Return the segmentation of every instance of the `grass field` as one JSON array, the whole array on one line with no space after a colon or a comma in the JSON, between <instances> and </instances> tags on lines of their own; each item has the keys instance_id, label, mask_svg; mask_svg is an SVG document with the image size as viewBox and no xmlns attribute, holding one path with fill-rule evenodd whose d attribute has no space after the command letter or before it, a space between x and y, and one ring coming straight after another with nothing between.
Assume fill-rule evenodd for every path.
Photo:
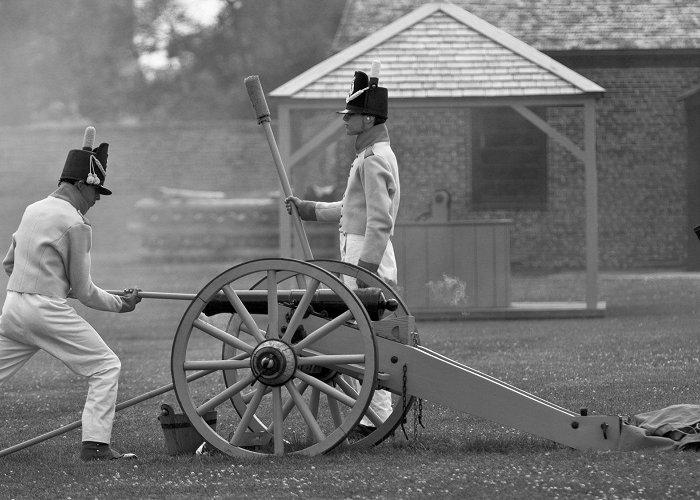
<instances>
[{"instance_id":1,"label":"grass field","mask_svg":"<svg viewBox=\"0 0 700 500\"><path fill-rule=\"evenodd\" d=\"M0 459L0 498L427 498L700 498L700 455L693 452L579 452L424 401L423 429L408 421L408 441L401 432L368 452L341 450L313 458L289 457L250 461L226 457L167 456L158 417L161 403L177 404L172 392L118 413L113 438L117 447L139 454L139 461L84 464L77 459L80 431L74 431ZM592 413L629 415L679 403L700 403L700 349L698 345L698 308L700 304L700 274L602 274L601 297L609 306L605 318L569 320L419 322L418 327L423 345L574 411L586 406ZM145 299L135 313L119 316L79 308L121 358L123 367L120 389L120 402L170 382L170 345L185 304ZM42 352L2 388L0 447L4 448L79 419L87 384ZM226 267L222 264L146 264L124 259L95 257L93 279L104 288L122 288L136 284L149 291L195 292ZM581 275L575 273L532 279L513 278L514 300L524 293L530 298L560 299L580 290Z\"/></svg>"}]
</instances>

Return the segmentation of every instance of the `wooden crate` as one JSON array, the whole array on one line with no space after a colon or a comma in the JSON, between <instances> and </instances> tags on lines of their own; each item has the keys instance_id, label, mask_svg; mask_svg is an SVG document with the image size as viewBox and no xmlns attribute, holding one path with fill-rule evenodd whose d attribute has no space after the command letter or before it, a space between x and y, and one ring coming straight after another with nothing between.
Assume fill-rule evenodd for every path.
<instances>
[{"instance_id":1,"label":"wooden crate","mask_svg":"<svg viewBox=\"0 0 700 500\"><path fill-rule=\"evenodd\" d=\"M503 308L510 306L510 246L509 242L511 221L507 220L483 221L418 222L397 224L393 240L398 266L399 289L411 312L419 317L429 313L438 316L463 315L474 309Z\"/></svg>"}]
</instances>

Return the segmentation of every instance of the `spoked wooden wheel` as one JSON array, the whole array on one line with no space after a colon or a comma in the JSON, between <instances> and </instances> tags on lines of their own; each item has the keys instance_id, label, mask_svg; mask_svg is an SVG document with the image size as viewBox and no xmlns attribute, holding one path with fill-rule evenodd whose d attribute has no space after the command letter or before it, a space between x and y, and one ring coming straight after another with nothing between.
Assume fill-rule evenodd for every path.
<instances>
[{"instance_id":1,"label":"spoked wooden wheel","mask_svg":"<svg viewBox=\"0 0 700 500\"><path fill-rule=\"evenodd\" d=\"M406 305L395 290L375 275L360 267L350 264L335 260L315 260L309 262L335 274L341 281L345 277L360 278L371 287L381 290L384 300L393 299L397 305L396 309L392 311L386 310L382 316L372 319L379 320L410 315ZM415 398L407 394L392 394L392 413L383 421L369 410L367 416L375 427L375 431L364 437L355 433L350 434L347 444L353 447L367 448L379 443L392 433L404 420L406 414L412 408ZM226 328L227 332L237 337L246 336L241 319L238 315L233 315ZM346 381L351 381L352 377L328 369L316 375L334 383L343 383L334 381L333 377L341 377ZM243 414L248 403L239 395L230 399L239 413ZM223 360L235 356L235 348L226 344L223 347ZM226 384L231 385L237 381L235 373L225 371ZM262 281L253 285L252 289L263 288L267 286L266 281ZM280 281L291 277L280 272L276 275ZM312 388L312 400L317 401L319 396L314 396L317 390ZM259 426L261 428L261 424L253 422Z\"/></svg>"},{"instance_id":2,"label":"spoked wooden wheel","mask_svg":"<svg viewBox=\"0 0 700 500\"><path fill-rule=\"evenodd\" d=\"M195 428L208 443L224 453L235 456L296 454L315 455L329 451L342 442L366 412L372 397L377 376L377 357L375 340L367 313L359 299L332 274L315 265L290 259L260 259L231 268L212 280L194 299L183 316L174 339L171 358L171 368L175 392L181 408ZM226 326L217 324L217 316L207 317L213 311L222 312L227 309L240 319L239 336L226 333ZM341 373L364 381L358 393L337 374ZM203 416L213 410L217 411L216 431L206 423ZM231 355L222 359L222 343L229 347ZM266 283L262 289L250 290L251 283ZM327 298L334 306L325 308ZM325 406L318 404L322 398L327 402Z\"/></svg>"},{"instance_id":3,"label":"spoked wooden wheel","mask_svg":"<svg viewBox=\"0 0 700 500\"><path fill-rule=\"evenodd\" d=\"M314 260L313 263L340 277L341 281L345 277L359 278L371 287L379 288L387 299L394 299L398 304L398 308L391 312L387 311L384 318L390 318L410 315L407 306L396 291L388 284L372 273L361 267L335 260ZM384 422L374 422L376 430L365 437L349 443L354 447L368 447L378 444L393 432L404 420L408 412L413 406L415 398L407 394L392 394L392 401L393 411Z\"/></svg>"}]
</instances>

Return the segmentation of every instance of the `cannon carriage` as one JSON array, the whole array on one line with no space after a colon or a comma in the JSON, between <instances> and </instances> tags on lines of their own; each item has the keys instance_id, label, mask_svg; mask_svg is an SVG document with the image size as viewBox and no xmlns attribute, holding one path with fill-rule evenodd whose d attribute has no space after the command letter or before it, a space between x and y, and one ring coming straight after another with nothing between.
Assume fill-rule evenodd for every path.
<instances>
[{"instance_id":1,"label":"cannon carriage","mask_svg":"<svg viewBox=\"0 0 700 500\"><path fill-rule=\"evenodd\" d=\"M560 407L421 346L413 318L396 292L378 277L358 267L335 261L308 262L290 259L261 259L236 266L215 277L190 303L181 320L173 342L171 362L174 389L182 410L203 439L225 454L240 456L299 454L314 455L327 452L337 446L368 447L381 442L402 423L416 398L426 399L544 437L577 449L615 449L622 425L619 416L585 416ZM394 403L391 417L383 422L368 408L374 391L380 388L392 392ZM359 295L341 282L344 275L363 278L372 287ZM362 439L354 439L353 430L365 414L377 429ZM215 409L219 414L216 430L212 429L203 416ZM241 289L241 283L250 283L247 289ZM251 294L252 289L265 294Z\"/></svg>"}]
</instances>

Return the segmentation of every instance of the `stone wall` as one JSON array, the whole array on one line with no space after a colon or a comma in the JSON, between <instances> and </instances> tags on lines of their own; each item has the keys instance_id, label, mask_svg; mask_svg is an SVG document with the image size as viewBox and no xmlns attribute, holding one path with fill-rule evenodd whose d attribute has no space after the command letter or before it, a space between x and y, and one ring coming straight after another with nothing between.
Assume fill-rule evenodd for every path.
<instances>
[{"instance_id":1,"label":"stone wall","mask_svg":"<svg viewBox=\"0 0 700 500\"><path fill-rule=\"evenodd\" d=\"M140 200L160 197L160 188L220 191L227 199L267 198L280 191L280 184L264 134L254 120L242 122L227 122L163 124L156 126L140 126L96 124L98 142L110 143L106 186L114 191L113 196L104 196L88 214L93 227L95 255L118 258L143 253L142 238L150 232L147 207L136 208ZM0 128L0 203L4 212L0 222L0 237L8 239L16 228L25 206L49 194L55 187L69 149L80 148L85 124L70 126ZM214 220L200 223L211 233L221 235L230 234L231 228L223 220L218 223ZM190 230L183 226L174 229L185 233ZM276 232L277 228L270 225L269 231Z\"/></svg>"}]
</instances>

